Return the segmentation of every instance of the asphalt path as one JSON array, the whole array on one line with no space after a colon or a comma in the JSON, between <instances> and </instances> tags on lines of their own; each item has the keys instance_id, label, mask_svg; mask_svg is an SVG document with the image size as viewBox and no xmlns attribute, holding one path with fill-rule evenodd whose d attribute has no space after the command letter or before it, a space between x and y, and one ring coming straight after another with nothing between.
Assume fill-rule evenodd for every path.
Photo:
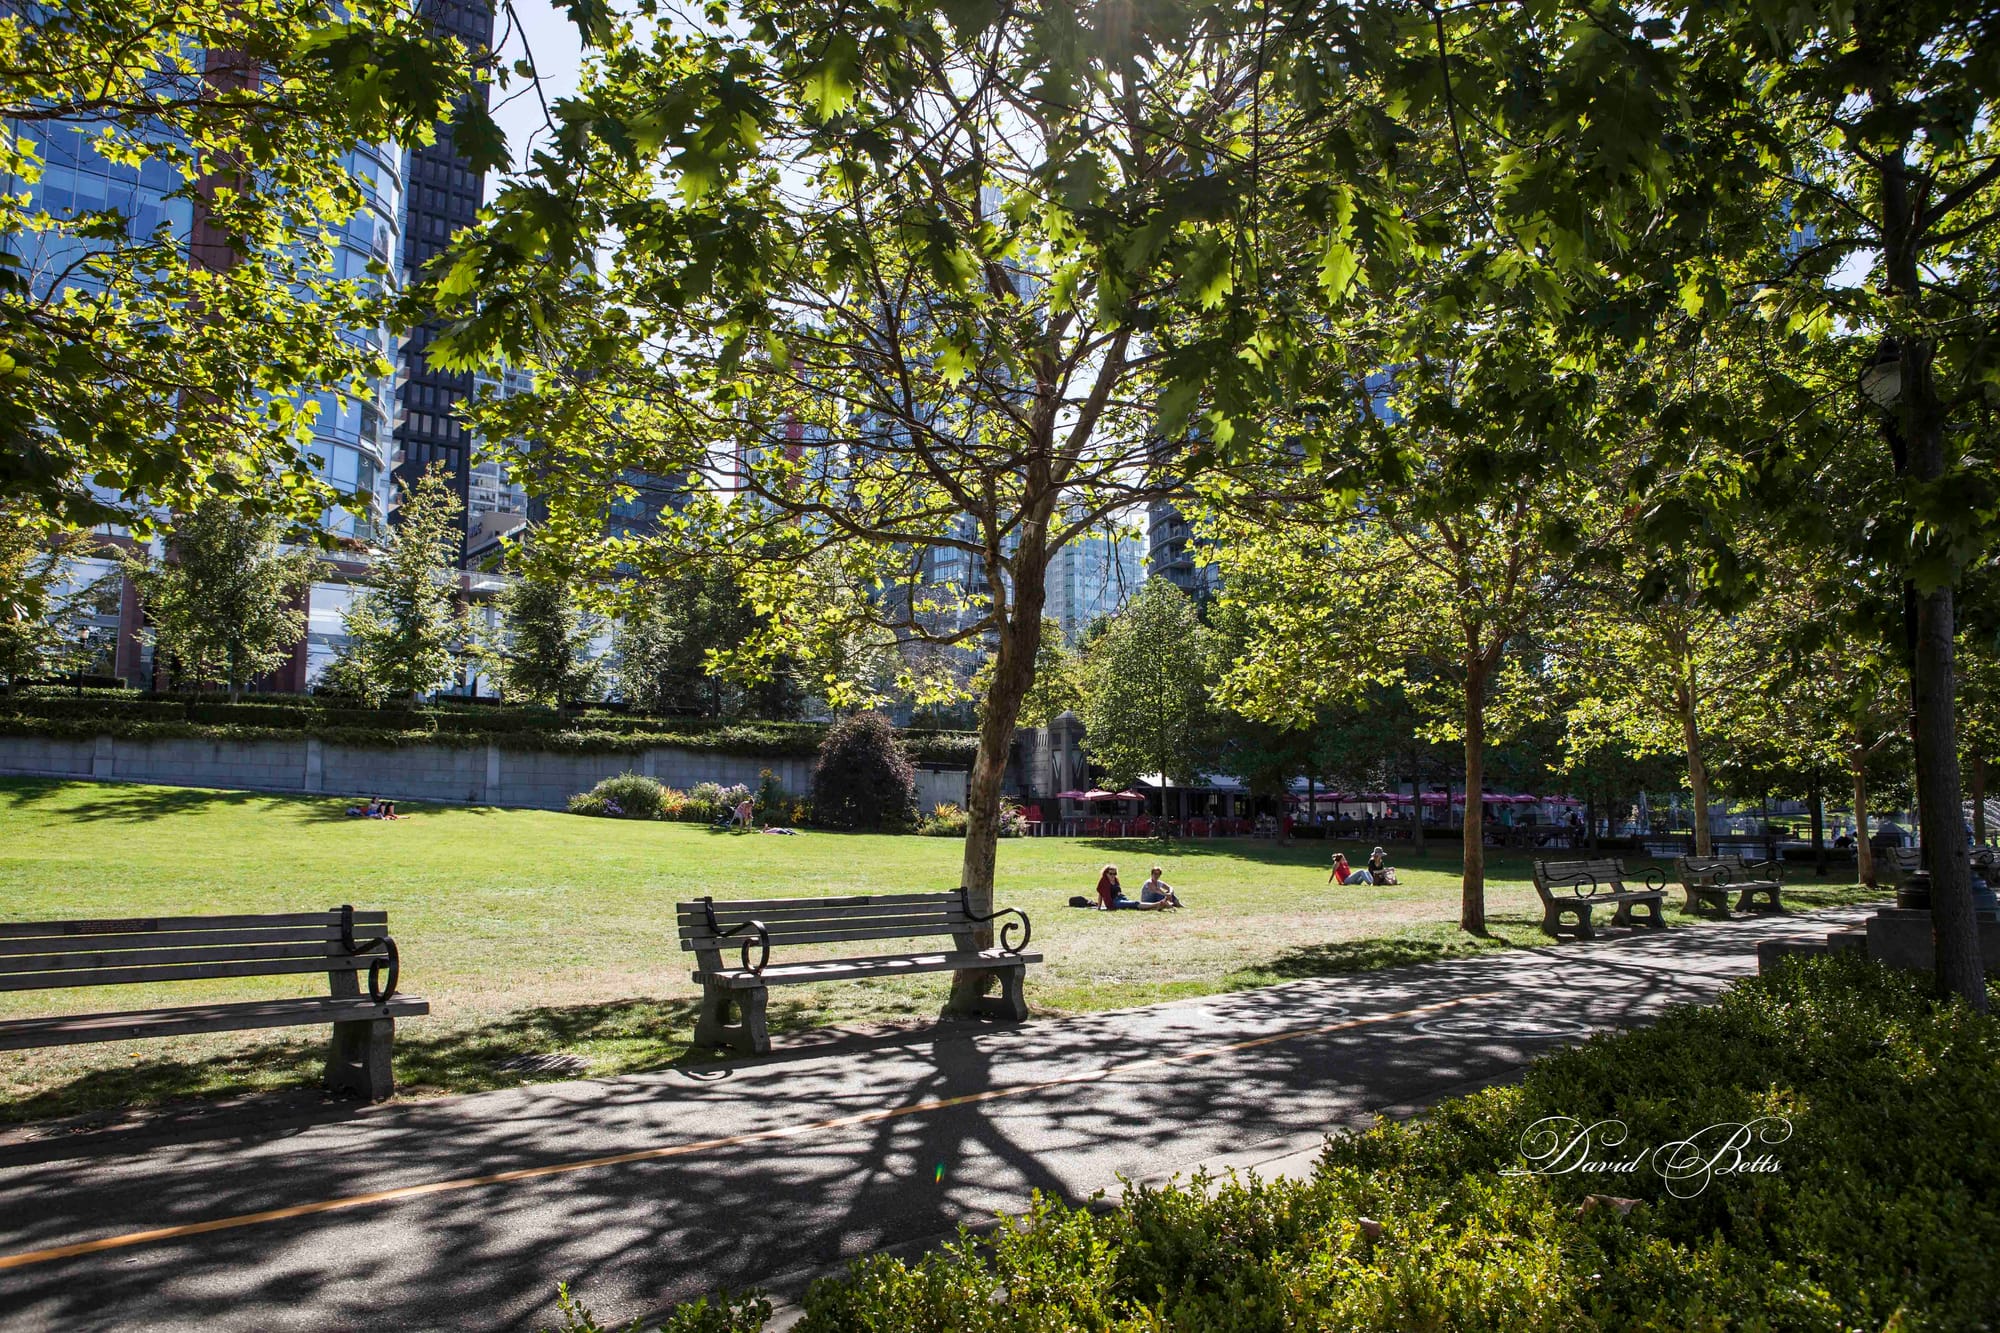
<instances>
[{"instance_id":1,"label":"asphalt path","mask_svg":"<svg viewBox=\"0 0 2000 1333\"><path fill-rule=\"evenodd\" d=\"M555 1283L566 1280L607 1324L721 1287L795 1291L809 1277L876 1250L920 1246L1027 1205L1034 1190L1074 1199L1191 1171L1298 1160L1330 1131L1416 1110L1452 1093L1507 1077L1536 1056L1595 1031L1644 1023L1675 1004L1703 1000L1754 969L1758 939L1831 929L1863 915L1853 909L1632 934L1017 1026L957 1023L798 1048L705 1067L286 1117L220 1117L162 1134L111 1135L0 1148L0 1329L536 1329L553 1319Z\"/></svg>"}]
</instances>

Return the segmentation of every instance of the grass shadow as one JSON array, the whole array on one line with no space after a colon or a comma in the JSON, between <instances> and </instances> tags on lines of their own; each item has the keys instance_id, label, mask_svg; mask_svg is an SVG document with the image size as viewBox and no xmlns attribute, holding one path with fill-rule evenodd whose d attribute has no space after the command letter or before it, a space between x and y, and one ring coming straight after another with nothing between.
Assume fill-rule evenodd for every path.
<instances>
[{"instance_id":1,"label":"grass shadow","mask_svg":"<svg viewBox=\"0 0 2000 1333\"><path fill-rule=\"evenodd\" d=\"M1417 927L1389 935L1298 946L1229 976L1232 987L1243 988L1280 981L1339 976L1450 959L1546 943L1539 930L1539 918L1524 914L1489 915L1487 935L1474 936L1447 925Z\"/></svg>"},{"instance_id":2,"label":"grass shadow","mask_svg":"<svg viewBox=\"0 0 2000 1333\"><path fill-rule=\"evenodd\" d=\"M227 789L166 787L85 780L0 780L0 793L18 807L41 805L69 797L56 812L65 820L79 822L150 823L222 808L265 807L314 822L344 822L351 818L345 811L363 798L341 795L319 795ZM405 817L426 813L438 807L397 800Z\"/></svg>"},{"instance_id":3,"label":"grass shadow","mask_svg":"<svg viewBox=\"0 0 2000 1333\"><path fill-rule=\"evenodd\" d=\"M582 1005L539 1007L515 1012L489 1024L428 1030L422 1018L399 1024L393 1058L399 1092L410 1095L466 1094L542 1082L649 1072L717 1061L717 1051L691 1043L698 1001L630 998ZM250 1042L239 1049L191 1057L176 1055L172 1040L109 1044L138 1055L131 1062L93 1068L21 1099L0 1101L0 1124L17 1124L242 1095L315 1092L321 1086L328 1031L304 1027L281 1039ZM810 996L772 994L766 1020L773 1037L825 1027L828 1015ZM510 1059L552 1055L577 1056L588 1063L580 1070L543 1073L502 1067Z\"/></svg>"}]
</instances>

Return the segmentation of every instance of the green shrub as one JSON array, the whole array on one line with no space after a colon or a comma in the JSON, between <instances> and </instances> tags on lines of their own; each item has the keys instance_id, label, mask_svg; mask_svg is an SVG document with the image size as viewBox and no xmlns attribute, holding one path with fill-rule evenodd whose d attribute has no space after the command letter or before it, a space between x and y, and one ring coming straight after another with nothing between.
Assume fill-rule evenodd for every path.
<instances>
[{"instance_id":1,"label":"green shrub","mask_svg":"<svg viewBox=\"0 0 2000 1333\"><path fill-rule=\"evenodd\" d=\"M911 1263L875 1256L808 1291L800 1333L869 1330L1175 1329L1188 1333L1298 1330L1891 1329L1902 1331L1993 1329L2000 1301L2000 1018L1931 999L1926 979L1843 958L1797 962L1737 985L1714 1006L1675 1010L1650 1029L1601 1037L1533 1064L1520 1083L1445 1102L1423 1119L1332 1138L1313 1176L1302 1181L1221 1180L1134 1189L1106 1216L1039 1198L1028 1216L982 1243L968 1239ZM1552 1116L1624 1122L1626 1156L1714 1127L1784 1116L1791 1137L1767 1149L1778 1170L1717 1175L1690 1197L1676 1197L1658 1173L1521 1175L1523 1134ZM1585 1205L1592 1195L1637 1200L1630 1209Z\"/></svg>"},{"instance_id":2,"label":"green shrub","mask_svg":"<svg viewBox=\"0 0 2000 1333\"><path fill-rule=\"evenodd\" d=\"M605 817L652 820L662 818L666 790L656 779L628 772L601 780L590 792L571 797L567 806L571 813Z\"/></svg>"},{"instance_id":3,"label":"green shrub","mask_svg":"<svg viewBox=\"0 0 2000 1333\"><path fill-rule=\"evenodd\" d=\"M816 821L824 828L867 831L899 831L913 825L916 816L915 769L888 720L878 713L863 713L840 720L828 729L815 765L813 801Z\"/></svg>"},{"instance_id":4,"label":"green shrub","mask_svg":"<svg viewBox=\"0 0 2000 1333\"><path fill-rule=\"evenodd\" d=\"M759 1296L733 1296L725 1293L712 1298L702 1298L677 1307L657 1327L660 1333L760 1333L772 1313L771 1302ZM553 1333L629 1333L638 1327L636 1323L615 1331L598 1323L589 1309L576 1300L565 1285L558 1285L558 1309L564 1323Z\"/></svg>"}]
</instances>

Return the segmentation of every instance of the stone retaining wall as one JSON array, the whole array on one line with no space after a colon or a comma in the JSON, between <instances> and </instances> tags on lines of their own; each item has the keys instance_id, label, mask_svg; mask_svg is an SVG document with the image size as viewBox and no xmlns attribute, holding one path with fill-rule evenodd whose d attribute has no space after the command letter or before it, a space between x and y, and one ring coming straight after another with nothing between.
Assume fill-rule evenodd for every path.
<instances>
[{"instance_id":1,"label":"stone retaining wall","mask_svg":"<svg viewBox=\"0 0 2000 1333\"><path fill-rule=\"evenodd\" d=\"M381 797L414 802L445 802L562 810L570 796L620 772L639 772L683 791L703 781L756 786L767 768L788 793L805 793L811 790L813 760L804 757L760 758L662 746L634 752L563 752L508 750L492 744L476 747L422 746L368 750L324 743L312 738L249 741L129 740L103 736L91 740L0 736L0 775L77 778L174 786ZM918 769L919 808L965 800L965 771Z\"/></svg>"}]
</instances>

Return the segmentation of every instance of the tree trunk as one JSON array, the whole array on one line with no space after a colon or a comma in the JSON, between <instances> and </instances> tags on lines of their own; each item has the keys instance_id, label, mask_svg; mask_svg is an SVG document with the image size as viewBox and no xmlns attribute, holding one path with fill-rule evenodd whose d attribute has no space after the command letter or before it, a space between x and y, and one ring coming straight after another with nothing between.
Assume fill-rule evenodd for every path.
<instances>
[{"instance_id":1,"label":"tree trunk","mask_svg":"<svg viewBox=\"0 0 2000 1333\"><path fill-rule=\"evenodd\" d=\"M1695 856L1705 858L1712 855L1712 835L1709 825L1709 789L1705 763L1702 753L1702 739L1692 705L1684 704L1681 711L1684 741L1688 751L1688 775L1694 809L1692 819Z\"/></svg>"},{"instance_id":2,"label":"tree trunk","mask_svg":"<svg viewBox=\"0 0 2000 1333\"><path fill-rule=\"evenodd\" d=\"M1824 785L1819 769L1815 767L1810 787L1810 839L1818 876L1824 879L1827 869L1827 860L1825 840L1824 801Z\"/></svg>"},{"instance_id":3,"label":"tree trunk","mask_svg":"<svg viewBox=\"0 0 2000 1333\"><path fill-rule=\"evenodd\" d=\"M1462 831L1461 929L1475 935L1485 935L1483 822L1478 813L1483 785L1484 716L1486 681L1482 663L1476 658L1468 663L1465 691L1464 743L1466 800Z\"/></svg>"},{"instance_id":4,"label":"tree trunk","mask_svg":"<svg viewBox=\"0 0 2000 1333\"><path fill-rule=\"evenodd\" d=\"M972 911L979 916L994 912L994 888L1001 795L1008 755L1021 705L1033 684L1040 636L1044 589L1039 571L1031 580L1024 575L1015 583L1016 601L1000 628L993 673L985 696L976 754L968 782L966 839L961 878ZM946 1012L971 1013L994 979L991 971L969 970L956 973ZM979 948L992 948L995 932L986 924L975 933Z\"/></svg>"},{"instance_id":5,"label":"tree trunk","mask_svg":"<svg viewBox=\"0 0 2000 1333\"><path fill-rule=\"evenodd\" d=\"M1954 606L1950 586L1921 595L1918 606L1917 703L1913 729L1920 825L1926 865L1931 876L1933 930L1936 946L1936 980L1940 995L1960 997L1979 1013L1987 1009L1984 968L1971 889L1971 870L1966 839L1953 711Z\"/></svg>"},{"instance_id":6,"label":"tree trunk","mask_svg":"<svg viewBox=\"0 0 2000 1333\"><path fill-rule=\"evenodd\" d=\"M1876 888L1876 873L1872 845L1869 841L1867 827L1867 791L1865 770L1866 752L1857 744L1851 762L1858 883Z\"/></svg>"},{"instance_id":7,"label":"tree trunk","mask_svg":"<svg viewBox=\"0 0 2000 1333\"><path fill-rule=\"evenodd\" d=\"M1940 995L1956 995L1980 1013L1988 1006L1965 834L1954 710L1954 581L1918 595L1912 673L1913 712L1912 733L1921 835L1930 876L1937 987ZM1880 158L1880 213L1885 285L1921 313L1925 305L1922 219L1931 200L1929 181L1909 165L1902 145ZM1939 482L1947 468L1943 412L1936 393L1934 343L1917 336L1890 343L1898 355L1900 392L1890 434L1892 454L1900 443L1909 477L1920 485ZM1895 95L1885 89L1875 94L1883 106L1894 104Z\"/></svg>"},{"instance_id":8,"label":"tree trunk","mask_svg":"<svg viewBox=\"0 0 2000 1333\"><path fill-rule=\"evenodd\" d=\"M1586 797L1586 831L1585 846L1593 856L1598 851L1598 814L1594 795Z\"/></svg>"}]
</instances>

